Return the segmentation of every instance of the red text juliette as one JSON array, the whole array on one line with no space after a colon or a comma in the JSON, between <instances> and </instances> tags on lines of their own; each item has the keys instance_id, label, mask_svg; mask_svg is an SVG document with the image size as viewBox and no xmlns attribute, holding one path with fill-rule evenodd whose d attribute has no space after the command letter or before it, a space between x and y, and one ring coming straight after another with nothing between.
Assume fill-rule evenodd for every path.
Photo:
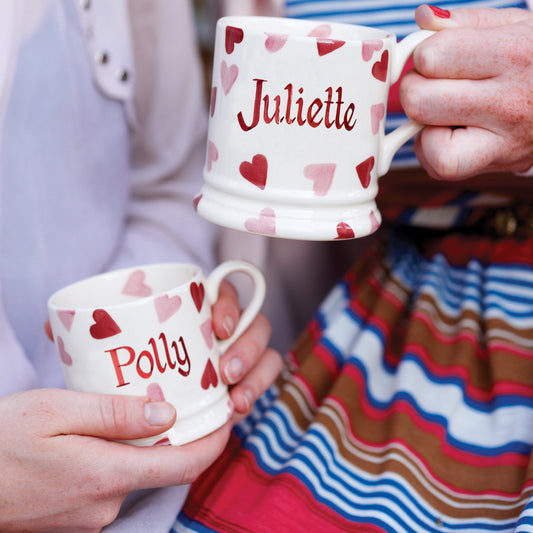
<instances>
[{"instance_id":1,"label":"red text juliette","mask_svg":"<svg viewBox=\"0 0 533 533\"><path fill-rule=\"evenodd\" d=\"M343 100L343 90L340 86L335 90L331 87L325 88L325 97L313 99L308 105L304 100L303 95L304 89L300 87L294 95L294 87L292 83L287 84L284 88L285 93L273 96L267 94L263 95L263 87L267 81L263 79L253 79L256 84L253 111L253 116L245 118L242 111L238 113L237 118L242 131L248 131L254 128L262 121L267 124L274 122L278 124L284 122L288 124L307 125L313 128L322 127L352 130L357 122L354 103L345 104Z\"/></svg>"}]
</instances>

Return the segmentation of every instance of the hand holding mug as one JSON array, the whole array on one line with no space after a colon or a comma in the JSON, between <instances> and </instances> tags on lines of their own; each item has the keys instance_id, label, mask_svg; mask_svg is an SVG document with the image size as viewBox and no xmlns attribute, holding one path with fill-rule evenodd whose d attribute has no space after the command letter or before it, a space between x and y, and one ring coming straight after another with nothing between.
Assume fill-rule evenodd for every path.
<instances>
[{"instance_id":1,"label":"hand holding mug","mask_svg":"<svg viewBox=\"0 0 533 533\"><path fill-rule=\"evenodd\" d=\"M533 166L533 106L531 102L533 91L533 44L531 40L533 29L533 13L520 9L456 9L450 12L425 5L417 8L416 19L421 28L438 30L434 38L421 44L414 53L415 70L405 75L401 87L401 100L406 113L413 119L428 125L415 141L416 155L431 176L442 179L461 179L483 173L497 171L524 172Z\"/></svg>"}]
</instances>

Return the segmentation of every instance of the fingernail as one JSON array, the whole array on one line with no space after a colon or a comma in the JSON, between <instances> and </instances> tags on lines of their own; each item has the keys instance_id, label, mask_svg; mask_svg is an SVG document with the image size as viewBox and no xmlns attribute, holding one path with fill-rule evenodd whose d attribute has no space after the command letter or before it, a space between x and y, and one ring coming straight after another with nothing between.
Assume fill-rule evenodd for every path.
<instances>
[{"instance_id":1,"label":"fingernail","mask_svg":"<svg viewBox=\"0 0 533 533\"><path fill-rule=\"evenodd\" d=\"M236 382L241 379L244 369L244 365L242 361L237 357L235 357L229 361L225 368L225 373L227 381L231 384Z\"/></svg>"},{"instance_id":2,"label":"fingernail","mask_svg":"<svg viewBox=\"0 0 533 533\"><path fill-rule=\"evenodd\" d=\"M246 389L242 392L244 392L245 403L246 407L246 411L249 412L253 403L253 397L252 392L248 389Z\"/></svg>"},{"instance_id":3,"label":"fingernail","mask_svg":"<svg viewBox=\"0 0 533 533\"><path fill-rule=\"evenodd\" d=\"M224 330L229 338L232 334L235 326L233 318L228 315L224 317L223 324L223 325Z\"/></svg>"},{"instance_id":4,"label":"fingernail","mask_svg":"<svg viewBox=\"0 0 533 533\"><path fill-rule=\"evenodd\" d=\"M155 401L157 402L147 402L144 407L144 413L146 421L151 425L158 426L164 426L171 422L175 415L175 410L173 406L166 402Z\"/></svg>"},{"instance_id":5,"label":"fingernail","mask_svg":"<svg viewBox=\"0 0 533 533\"><path fill-rule=\"evenodd\" d=\"M442 9L436 6L430 5L429 6L430 8L436 17L447 19L445 18L450 18L451 14L449 10Z\"/></svg>"}]
</instances>

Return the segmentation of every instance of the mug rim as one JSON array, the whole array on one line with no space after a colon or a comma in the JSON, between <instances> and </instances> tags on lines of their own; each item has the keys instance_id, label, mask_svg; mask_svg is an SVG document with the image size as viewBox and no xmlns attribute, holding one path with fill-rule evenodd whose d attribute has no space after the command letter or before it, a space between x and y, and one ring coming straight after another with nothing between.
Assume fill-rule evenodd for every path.
<instances>
[{"instance_id":1,"label":"mug rim","mask_svg":"<svg viewBox=\"0 0 533 533\"><path fill-rule=\"evenodd\" d=\"M118 277L127 273L139 270L167 268L179 267L181 269L192 269L193 275L185 281L168 289L158 291L146 296L138 296L128 302L120 302L105 304L100 306L101 308L110 309L127 305L139 304L162 295L167 294L171 290L182 290L182 288L200 278L203 274L203 268L198 264L182 262L159 262L157 263L149 263L102 272L73 282L60 288L51 294L47 302L47 308L55 310L75 310L76 312L93 311L95 307L94 305L67 305L58 303L55 301L66 293L74 289L109 278Z\"/></svg>"},{"instance_id":2,"label":"mug rim","mask_svg":"<svg viewBox=\"0 0 533 533\"><path fill-rule=\"evenodd\" d=\"M372 36L355 38L356 37L343 38L345 41L355 43L373 39L396 39L396 34L376 27L357 24L353 24L316 19L299 19L288 17L278 17L254 15L229 15L218 18L217 27L225 27L240 24L249 32L265 35L265 28L260 24L265 23L279 24L287 27L296 26L300 27L311 26L315 28L321 25L327 25L345 32L350 32L363 31L374 34ZM308 35L290 34L291 39L305 40L316 39L318 36ZM331 37L322 37L327 40Z\"/></svg>"}]
</instances>

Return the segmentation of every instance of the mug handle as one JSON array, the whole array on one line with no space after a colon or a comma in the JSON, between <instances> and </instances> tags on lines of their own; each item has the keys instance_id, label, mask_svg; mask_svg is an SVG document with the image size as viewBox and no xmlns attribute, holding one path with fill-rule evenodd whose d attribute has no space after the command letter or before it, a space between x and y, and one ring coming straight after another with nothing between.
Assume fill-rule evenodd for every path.
<instances>
[{"instance_id":1,"label":"mug handle","mask_svg":"<svg viewBox=\"0 0 533 533\"><path fill-rule=\"evenodd\" d=\"M248 304L242 313L234 332L229 338L222 340L217 339L217 343L222 353L245 331L259 312L263 304L266 292L266 285L264 277L260 269L254 265L245 261L239 260L231 260L222 263L216 267L206 279L206 294L208 302L212 307L218 298L219 288L222 281L230 274L236 272L241 272L248 275L253 280L253 292Z\"/></svg>"},{"instance_id":2,"label":"mug handle","mask_svg":"<svg viewBox=\"0 0 533 533\"><path fill-rule=\"evenodd\" d=\"M384 136L384 141L377 167L377 175L381 176L388 172L394 155L402 145L419 132L424 126L414 121L410 120ZM394 54L391 61L391 85L397 82L408 59L420 43L435 33L434 31L426 30L420 30L410 34L400 41L394 49Z\"/></svg>"}]
</instances>

